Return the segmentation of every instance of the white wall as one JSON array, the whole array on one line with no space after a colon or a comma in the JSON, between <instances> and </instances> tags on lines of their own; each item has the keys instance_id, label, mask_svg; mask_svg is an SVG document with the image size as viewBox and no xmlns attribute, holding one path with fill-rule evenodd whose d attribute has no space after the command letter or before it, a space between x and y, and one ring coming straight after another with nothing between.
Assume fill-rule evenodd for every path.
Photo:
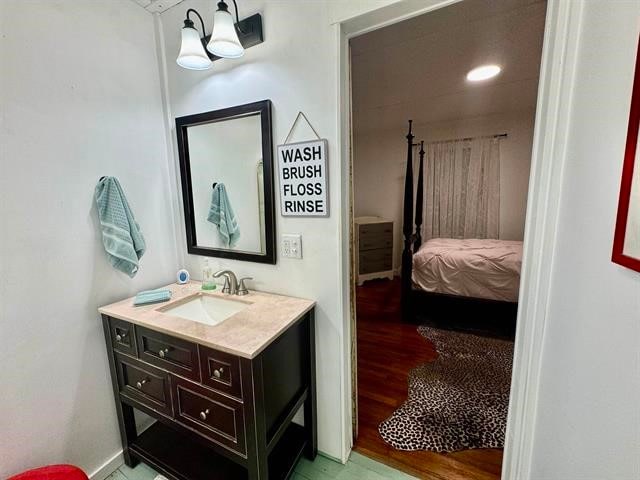
<instances>
[{"instance_id":1,"label":"white wall","mask_svg":"<svg viewBox=\"0 0 640 480\"><path fill-rule=\"evenodd\" d=\"M444 122L421 124L414 124L415 141L429 141L508 133L508 137L501 140L500 184L500 238L511 240L523 239L535 111L527 110ZM399 268L401 264L403 195L406 166L406 126L393 130L356 132L354 136L354 210L356 215L377 215L394 221L394 267ZM416 150L414 156L414 174L417 181L418 157Z\"/></svg>"},{"instance_id":2,"label":"white wall","mask_svg":"<svg viewBox=\"0 0 640 480\"><path fill-rule=\"evenodd\" d=\"M0 132L0 337L2 344L0 351L0 433L0 479L24 469L49 463L74 463L91 473L121 450L102 328L96 307L172 280L177 266L172 207L168 199L169 181L152 16L128 0L109 1L45 0L34 1L4 0L0 2L2 40L0 44L0 109L2 121ZM118 176L149 245L137 276L132 280L110 267L101 244L93 198L94 186L102 175Z\"/></svg>"},{"instance_id":3,"label":"white wall","mask_svg":"<svg viewBox=\"0 0 640 480\"><path fill-rule=\"evenodd\" d=\"M564 172L560 214L553 270L551 305L548 310L542 360L542 372L534 440L532 480L594 480L598 479L637 480L640 473L640 274L611 263L610 259L628 120L634 63L638 43L640 4L634 0L588 0L584 7L566 167Z\"/></svg>"}]
</instances>

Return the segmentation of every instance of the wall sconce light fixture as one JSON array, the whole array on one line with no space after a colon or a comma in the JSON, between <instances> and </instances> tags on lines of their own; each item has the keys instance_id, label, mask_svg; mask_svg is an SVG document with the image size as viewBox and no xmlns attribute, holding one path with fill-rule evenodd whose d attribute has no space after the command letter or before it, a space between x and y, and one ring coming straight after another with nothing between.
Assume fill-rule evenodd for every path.
<instances>
[{"instance_id":1,"label":"wall sconce light fixture","mask_svg":"<svg viewBox=\"0 0 640 480\"><path fill-rule=\"evenodd\" d=\"M262 18L260 14L255 14L241 21L239 19L236 1L232 0L235 8L236 24L224 0L220 0L214 15L213 31L210 35L206 35L204 23L199 13L193 9L188 9L182 30L181 48L176 62L181 67L194 70L205 70L211 67L212 62L220 58L240 58L244 53L245 49L263 42ZM202 38L195 27L193 22L189 17L192 12L199 18L202 29Z\"/></svg>"}]
</instances>

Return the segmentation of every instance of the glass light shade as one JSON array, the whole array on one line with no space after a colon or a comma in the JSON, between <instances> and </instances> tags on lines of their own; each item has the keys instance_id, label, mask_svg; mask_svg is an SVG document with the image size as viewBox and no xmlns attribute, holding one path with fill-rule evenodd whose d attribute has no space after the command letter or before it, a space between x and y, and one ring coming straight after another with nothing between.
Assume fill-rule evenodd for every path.
<instances>
[{"instance_id":1,"label":"glass light shade","mask_svg":"<svg viewBox=\"0 0 640 480\"><path fill-rule=\"evenodd\" d=\"M234 21L231 13L227 10L218 9L214 14L214 19L213 30L210 41L207 46L207 50L218 57L229 58L238 58L243 56L244 52L244 48L240 42L234 25Z\"/></svg>"},{"instance_id":2,"label":"glass light shade","mask_svg":"<svg viewBox=\"0 0 640 480\"><path fill-rule=\"evenodd\" d=\"M212 63L211 59L208 57L200 38L198 31L194 28L184 27L181 34L182 38L180 51L176 61L178 65L184 68L194 70L205 70L211 67Z\"/></svg>"}]
</instances>

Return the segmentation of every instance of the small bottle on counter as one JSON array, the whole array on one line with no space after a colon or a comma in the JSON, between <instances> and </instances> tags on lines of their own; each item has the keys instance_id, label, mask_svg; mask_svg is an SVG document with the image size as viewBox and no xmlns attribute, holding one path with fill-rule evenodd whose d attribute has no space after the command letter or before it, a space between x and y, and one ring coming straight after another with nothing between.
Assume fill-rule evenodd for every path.
<instances>
[{"instance_id":1,"label":"small bottle on counter","mask_svg":"<svg viewBox=\"0 0 640 480\"><path fill-rule=\"evenodd\" d=\"M212 290L216 289L216 284L214 280L213 273L213 269L209 265L208 259L205 259L205 261L202 273L202 290Z\"/></svg>"}]
</instances>

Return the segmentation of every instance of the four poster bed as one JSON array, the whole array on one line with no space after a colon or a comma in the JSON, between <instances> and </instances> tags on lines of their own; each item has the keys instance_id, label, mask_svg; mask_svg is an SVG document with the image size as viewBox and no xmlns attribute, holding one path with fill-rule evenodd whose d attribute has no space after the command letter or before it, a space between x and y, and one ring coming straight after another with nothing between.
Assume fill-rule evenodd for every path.
<instances>
[{"instance_id":1,"label":"four poster bed","mask_svg":"<svg viewBox=\"0 0 640 480\"><path fill-rule=\"evenodd\" d=\"M512 336L515 330L515 324L522 252L522 242L487 239L466 239L432 238L423 243L422 235L424 191L424 142L413 144L412 120L409 120L409 131L407 135L407 159L404 192L402 271L401 278L401 300L403 321L427 322L441 327L489 332L502 336ZM419 145L419 166L414 207L413 149Z\"/></svg>"}]
</instances>

